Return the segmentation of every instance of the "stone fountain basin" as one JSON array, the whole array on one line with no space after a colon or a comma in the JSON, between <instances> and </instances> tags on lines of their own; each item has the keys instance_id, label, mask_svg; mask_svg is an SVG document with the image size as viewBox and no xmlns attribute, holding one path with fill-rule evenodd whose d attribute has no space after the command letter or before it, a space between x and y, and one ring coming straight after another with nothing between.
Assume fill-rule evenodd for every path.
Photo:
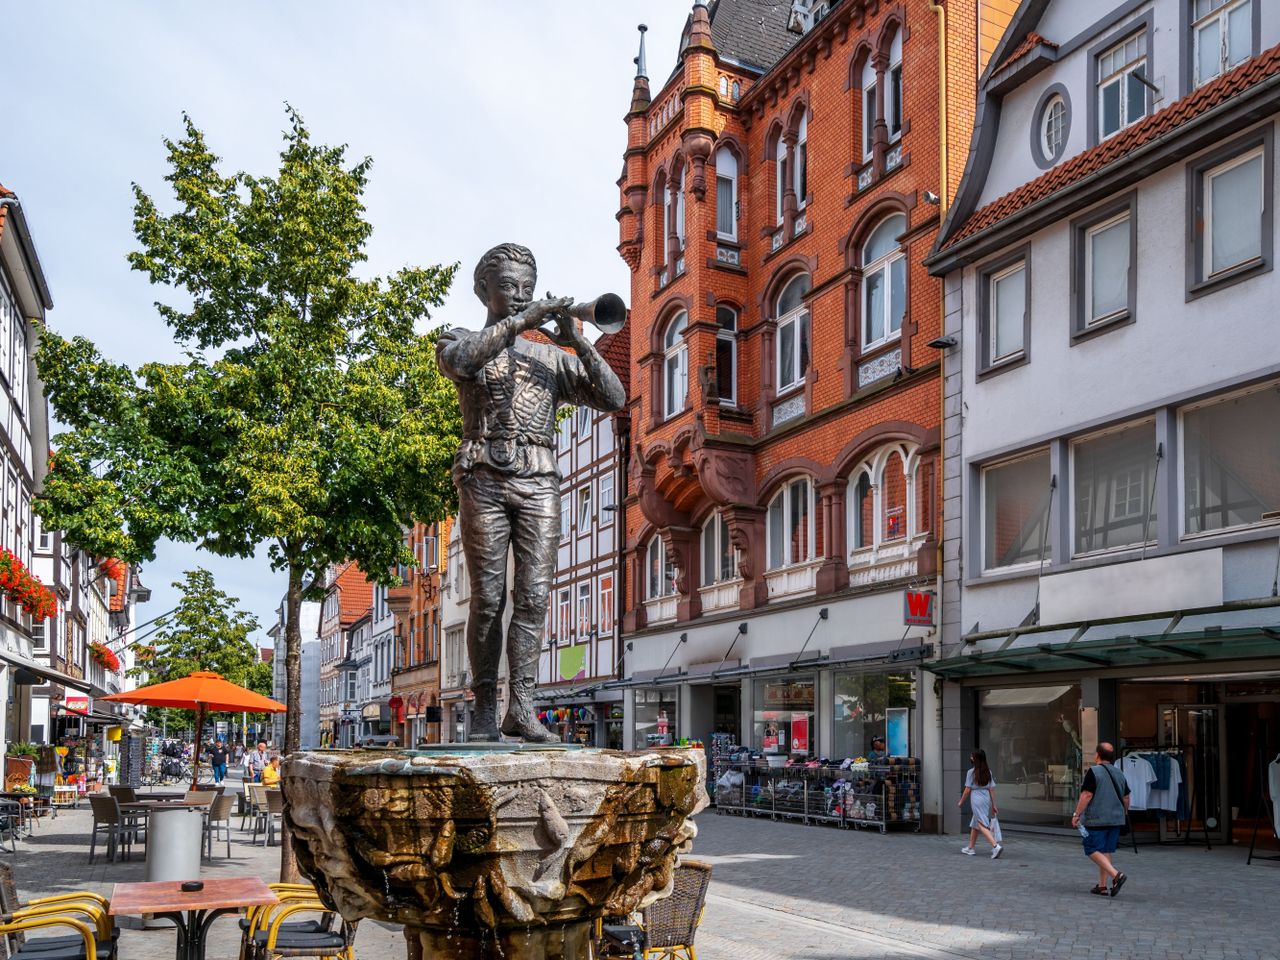
<instances>
[{"instance_id":1,"label":"stone fountain basin","mask_svg":"<svg viewBox=\"0 0 1280 960\"><path fill-rule=\"evenodd\" d=\"M282 773L286 820L294 836L300 868L316 885L323 900L348 920L374 918L420 928L455 931L576 925L602 915L627 913L670 893L675 859L697 832L690 818L706 806L705 753L699 748L622 752L585 748L498 744L445 746L425 749L307 752L287 757Z\"/></svg>"}]
</instances>

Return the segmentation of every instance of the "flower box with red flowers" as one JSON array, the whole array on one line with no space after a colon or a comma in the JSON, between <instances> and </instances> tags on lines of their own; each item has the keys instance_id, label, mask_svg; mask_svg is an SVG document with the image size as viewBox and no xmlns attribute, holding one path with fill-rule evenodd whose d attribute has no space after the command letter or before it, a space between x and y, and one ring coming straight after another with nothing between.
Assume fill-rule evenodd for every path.
<instances>
[{"instance_id":1,"label":"flower box with red flowers","mask_svg":"<svg viewBox=\"0 0 1280 960\"><path fill-rule=\"evenodd\" d=\"M0 548L0 592L31 615L34 621L41 622L53 616L57 609L56 594L29 571L21 561L8 549Z\"/></svg>"},{"instance_id":2,"label":"flower box with red flowers","mask_svg":"<svg viewBox=\"0 0 1280 960\"><path fill-rule=\"evenodd\" d=\"M89 653L92 660L112 672L119 672L121 664L118 656L111 649L101 642L94 641L89 644Z\"/></svg>"}]
</instances>

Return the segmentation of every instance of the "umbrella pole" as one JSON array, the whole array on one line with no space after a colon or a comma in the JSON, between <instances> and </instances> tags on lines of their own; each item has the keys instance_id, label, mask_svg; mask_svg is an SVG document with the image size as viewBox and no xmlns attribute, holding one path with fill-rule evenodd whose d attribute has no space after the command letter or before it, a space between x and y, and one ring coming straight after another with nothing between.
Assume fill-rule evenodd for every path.
<instances>
[{"instance_id":1,"label":"umbrella pole","mask_svg":"<svg viewBox=\"0 0 1280 960\"><path fill-rule=\"evenodd\" d=\"M196 728L193 755L191 791L198 790L199 765L203 725L205 713L205 709L203 704L198 703L196 710Z\"/></svg>"}]
</instances>

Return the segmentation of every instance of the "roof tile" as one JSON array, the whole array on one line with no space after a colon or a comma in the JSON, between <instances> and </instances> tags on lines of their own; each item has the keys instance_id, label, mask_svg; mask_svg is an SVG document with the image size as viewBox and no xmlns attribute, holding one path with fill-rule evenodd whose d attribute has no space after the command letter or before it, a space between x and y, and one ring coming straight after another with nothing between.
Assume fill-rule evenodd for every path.
<instances>
[{"instance_id":1,"label":"roof tile","mask_svg":"<svg viewBox=\"0 0 1280 960\"><path fill-rule=\"evenodd\" d=\"M1098 145L1074 156L1043 174L976 210L947 241L944 250L993 226L1033 204L1041 201L1094 173L1272 76L1280 73L1280 44L1267 50L1156 113L1129 127Z\"/></svg>"},{"instance_id":2,"label":"roof tile","mask_svg":"<svg viewBox=\"0 0 1280 960\"><path fill-rule=\"evenodd\" d=\"M999 73L1016 61L1030 52L1038 45L1043 45L1055 50L1060 45L1048 40L1039 34L1033 31L1010 53L993 73Z\"/></svg>"}]
</instances>

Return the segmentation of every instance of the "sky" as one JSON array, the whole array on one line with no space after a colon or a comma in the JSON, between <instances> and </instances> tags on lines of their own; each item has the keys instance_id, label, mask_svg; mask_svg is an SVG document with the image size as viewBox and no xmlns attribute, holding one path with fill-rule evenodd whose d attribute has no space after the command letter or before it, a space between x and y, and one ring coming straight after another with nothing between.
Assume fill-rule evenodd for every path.
<instances>
[{"instance_id":1,"label":"sky","mask_svg":"<svg viewBox=\"0 0 1280 960\"><path fill-rule=\"evenodd\" d=\"M125 256L133 249L131 184L136 182L169 210L163 138L180 136L182 112L189 113L226 169L275 174L287 102L301 112L316 143L348 144L350 160L373 157L365 214L374 227L363 275L385 275L404 265L460 262L459 281L432 321L476 327L485 317L468 280L479 255L496 243L513 240L531 247L539 263L540 289L585 300L610 290L629 298L629 271L616 252L618 189L640 22L647 23L648 66L655 93L672 69L690 0L221 0L214 2L46 0L1 0L6 43L0 71L5 107L0 133L0 183L20 197L55 304L48 322L62 334L88 336L109 359L130 364L180 359L181 352L152 304L179 299L129 268ZM260 619L262 646L286 584L265 560L222 559L185 544L163 543L142 572L153 599L138 610L141 621L169 611L179 598L171 583L197 564L212 570L220 587Z\"/></svg>"}]
</instances>

